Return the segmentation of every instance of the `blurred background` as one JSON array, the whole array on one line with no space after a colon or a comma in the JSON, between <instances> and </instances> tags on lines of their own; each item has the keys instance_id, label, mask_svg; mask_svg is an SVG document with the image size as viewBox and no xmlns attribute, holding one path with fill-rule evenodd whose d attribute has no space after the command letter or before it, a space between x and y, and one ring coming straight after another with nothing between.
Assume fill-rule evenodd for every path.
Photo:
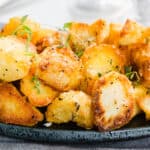
<instances>
[{"instance_id":1,"label":"blurred background","mask_svg":"<svg viewBox=\"0 0 150 150\"><path fill-rule=\"evenodd\" d=\"M63 25L65 23L63 22L74 21L79 21L91 23L93 21L99 18L103 18L107 20L109 22L123 22L128 18L135 20L145 25L150 26L150 10L149 8L150 4L150 0L35 0L37 1L31 0L0 0L0 22L7 22L10 17L17 16L29 15L30 17L31 18L45 25L56 26L58 27Z\"/></svg>"}]
</instances>

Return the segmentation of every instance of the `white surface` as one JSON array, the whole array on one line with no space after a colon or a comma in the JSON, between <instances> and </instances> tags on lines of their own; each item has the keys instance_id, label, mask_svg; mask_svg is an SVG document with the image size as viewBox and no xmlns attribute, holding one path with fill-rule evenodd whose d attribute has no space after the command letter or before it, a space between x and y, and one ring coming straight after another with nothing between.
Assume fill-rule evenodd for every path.
<instances>
[{"instance_id":1,"label":"white surface","mask_svg":"<svg viewBox=\"0 0 150 150\"><path fill-rule=\"evenodd\" d=\"M44 24L55 26L58 25L56 26L62 25L62 24L70 19L69 15L67 11L67 1L69 0L37 0L33 2L28 0L24 1L16 0L17 2L18 3L14 6L13 7L11 3L10 6L6 6L2 11L0 8L0 22L7 22L10 17L16 16L20 16L28 14L29 16L35 20Z\"/></svg>"},{"instance_id":2,"label":"white surface","mask_svg":"<svg viewBox=\"0 0 150 150\"><path fill-rule=\"evenodd\" d=\"M142 22L142 24L150 24L149 18L150 14L150 9L145 7L149 7L150 1L150 0L114 0L116 1L110 0L10 0L11 2L1 7L1 5L5 3L3 2L9 0L0 0L0 22L7 22L9 18L13 17L14 16L18 16L29 15L31 19L33 19L38 22L39 22L44 25L57 26L62 26L65 22L72 21L76 21L91 22L95 20L100 18L100 17L105 19L108 21L119 22L123 22L128 18L134 19L134 20ZM96 6L100 7L96 10ZM90 10L86 8L90 8L92 10Z\"/></svg>"}]
</instances>

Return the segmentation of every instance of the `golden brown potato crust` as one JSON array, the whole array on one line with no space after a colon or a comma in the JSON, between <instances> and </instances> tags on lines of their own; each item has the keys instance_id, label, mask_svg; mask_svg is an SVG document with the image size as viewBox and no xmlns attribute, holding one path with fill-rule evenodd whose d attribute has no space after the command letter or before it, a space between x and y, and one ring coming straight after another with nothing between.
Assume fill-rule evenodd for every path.
<instances>
[{"instance_id":1,"label":"golden brown potato crust","mask_svg":"<svg viewBox=\"0 0 150 150\"><path fill-rule=\"evenodd\" d=\"M58 49L60 48L55 49L51 48L48 48L45 50L40 54L41 58L37 66L37 74L39 78L52 87L60 91L65 91L78 88L80 81L82 77L82 64L74 54L72 51L66 48L64 48Z\"/></svg>"},{"instance_id":2,"label":"golden brown potato crust","mask_svg":"<svg viewBox=\"0 0 150 150\"><path fill-rule=\"evenodd\" d=\"M20 89L23 94L28 97L29 102L34 106L41 107L47 106L48 104L52 102L52 101L58 94L58 92L57 91L53 89L49 86L45 84L39 79L38 79L36 75L29 74L21 80L20 85Z\"/></svg>"},{"instance_id":3,"label":"golden brown potato crust","mask_svg":"<svg viewBox=\"0 0 150 150\"><path fill-rule=\"evenodd\" d=\"M46 120L49 122L57 123L58 124L62 123L66 123L70 121L76 122L78 126L85 127L83 128L89 129L93 127L93 113L91 105L91 97L81 91L71 91L73 90L66 92L60 94L48 107L46 113Z\"/></svg>"},{"instance_id":4,"label":"golden brown potato crust","mask_svg":"<svg viewBox=\"0 0 150 150\"><path fill-rule=\"evenodd\" d=\"M83 79L81 85L81 89L85 91L89 94L91 94L91 90L93 85L93 81L97 80L98 78L111 71L125 72L124 71L125 59L119 49L114 46L105 44L102 44L98 46L94 46L86 49L84 53L81 58L81 59L83 66L84 75L85 79Z\"/></svg>"},{"instance_id":5,"label":"golden brown potato crust","mask_svg":"<svg viewBox=\"0 0 150 150\"><path fill-rule=\"evenodd\" d=\"M42 30L40 24L31 20L27 18L24 22L24 25L28 27L31 30L32 34L31 41L35 44L43 37L48 34L52 32L51 31L47 29L48 30ZM7 24L3 27L2 31L2 35L6 36L8 35L12 35L15 30L18 29L18 33L21 33L22 31L21 27L19 30L18 28L20 25L22 21L21 22L22 18L20 17L14 17L12 18L11 18ZM17 36L25 39L27 38L27 34L17 34Z\"/></svg>"},{"instance_id":6,"label":"golden brown potato crust","mask_svg":"<svg viewBox=\"0 0 150 150\"><path fill-rule=\"evenodd\" d=\"M105 42L109 35L109 24L105 23L107 22L101 19L96 21L90 25L85 23L82 23L72 22L71 26L69 30L70 38L69 42L71 47L73 51L77 52L84 51L87 47L91 46L98 45L101 43Z\"/></svg>"},{"instance_id":7,"label":"golden brown potato crust","mask_svg":"<svg viewBox=\"0 0 150 150\"><path fill-rule=\"evenodd\" d=\"M21 79L22 78L28 74L31 64L31 60L34 55L36 54L36 50L34 46L33 45L29 45L28 51L26 50L25 41L24 41L21 39L19 39L15 36L8 36L4 37L1 37L0 40L0 75L0 79L5 81L8 82L9 82ZM30 56L28 56L28 54L33 54Z\"/></svg>"},{"instance_id":8,"label":"golden brown potato crust","mask_svg":"<svg viewBox=\"0 0 150 150\"><path fill-rule=\"evenodd\" d=\"M27 102L26 101L24 97L22 97L15 87L12 84L2 83L0 85L0 122L8 123L13 124L29 126L32 126L38 123L38 122L43 120L43 115L39 110L35 108Z\"/></svg>"},{"instance_id":9,"label":"golden brown potato crust","mask_svg":"<svg viewBox=\"0 0 150 150\"><path fill-rule=\"evenodd\" d=\"M93 89L93 107L95 123L99 130L106 131L116 129L121 127L128 123L132 118L133 117L134 109L134 103L132 95L133 90L131 84L127 78L123 75L120 74L116 72L111 72L105 75L95 82Z\"/></svg>"}]
</instances>

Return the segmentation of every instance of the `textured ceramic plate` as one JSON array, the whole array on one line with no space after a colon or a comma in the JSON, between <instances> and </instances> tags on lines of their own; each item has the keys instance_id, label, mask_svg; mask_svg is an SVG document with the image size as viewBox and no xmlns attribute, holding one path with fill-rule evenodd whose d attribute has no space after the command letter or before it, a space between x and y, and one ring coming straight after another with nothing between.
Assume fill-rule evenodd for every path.
<instances>
[{"instance_id":1,"label":"textured ceramic plate","mask_svg":"<svg viewBox=\"0 0 150 150\"><path fill-rule=\"evenodd\" d=\"M71 143L84 143L109 141L120 140L127 140L135 138L150 136L150 122L146 122L144 118L144 115L139 115L141 116L138 116L130 122L130 124L125 127L115 131L107 132L99 132L95 130L90 130L88 131L81 128L78 128L75 124L69 123L71 124L55 125L50 126L52 127L47 128L40 124L38 126L34 127L27 127L12 125L0 123L0 134L21 139L25 139L34 141L47 142L52 142Z\"/></svg>"},{"instance_id":2,"label":"textured ceramic plate","mask_svg":"<svg viewBox=\"0 0 150 150\"><path fill-rule=\"evenodd\" d=\"M130 139L143 137L150 136L150 122L146 122L144 118L146 117L144 115L140 115L135 118L126 126L125 127L115 131L107 132L99 132L95 130L86 130L82 128L77 127L76 125L72 123L59 125L52 125L51 127L47 128L43 126L43 123L36 125L38 126L32 127L28 127L12 125L8 124L0 123L0 134L2 135L19 138L19 139L23 139L35 141L46 142L51 142L72 143L84 143L109 141L120 140L128 140ZM2 27L3 23L0 23L0 27Z\"/></svg>"}]
</instances>

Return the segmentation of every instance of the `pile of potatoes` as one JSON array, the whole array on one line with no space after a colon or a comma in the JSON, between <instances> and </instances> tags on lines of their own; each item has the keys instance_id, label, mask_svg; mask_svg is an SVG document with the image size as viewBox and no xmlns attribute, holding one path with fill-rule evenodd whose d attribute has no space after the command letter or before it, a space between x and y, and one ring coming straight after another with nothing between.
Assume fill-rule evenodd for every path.
<instances>
[{"instance_id":1,"label":"pile of potatoes","mask_svg":"<svg viewBox=\"0 0 150 150\"><path fill-rule=\"evenodd\" d=\"M109 131L120 128L127 124L138 114L144 112L147 120L150 119L150 32L150 28L140 25L134 21L128 20L123 24L108 23L101 19L91 24L72 22L66 23L63 28L58 30L50 29L46 29L42 27L37 23L27 18L15 17L2 27L0 39L0 121L6 123L28 126L33 126L44 119L48 122L59 124L63 123L74 122L79 126L88 129L96 128L100 131ZM41 107L47 108L44 113L40 112Z\"/></svg>"}]
</instances>

